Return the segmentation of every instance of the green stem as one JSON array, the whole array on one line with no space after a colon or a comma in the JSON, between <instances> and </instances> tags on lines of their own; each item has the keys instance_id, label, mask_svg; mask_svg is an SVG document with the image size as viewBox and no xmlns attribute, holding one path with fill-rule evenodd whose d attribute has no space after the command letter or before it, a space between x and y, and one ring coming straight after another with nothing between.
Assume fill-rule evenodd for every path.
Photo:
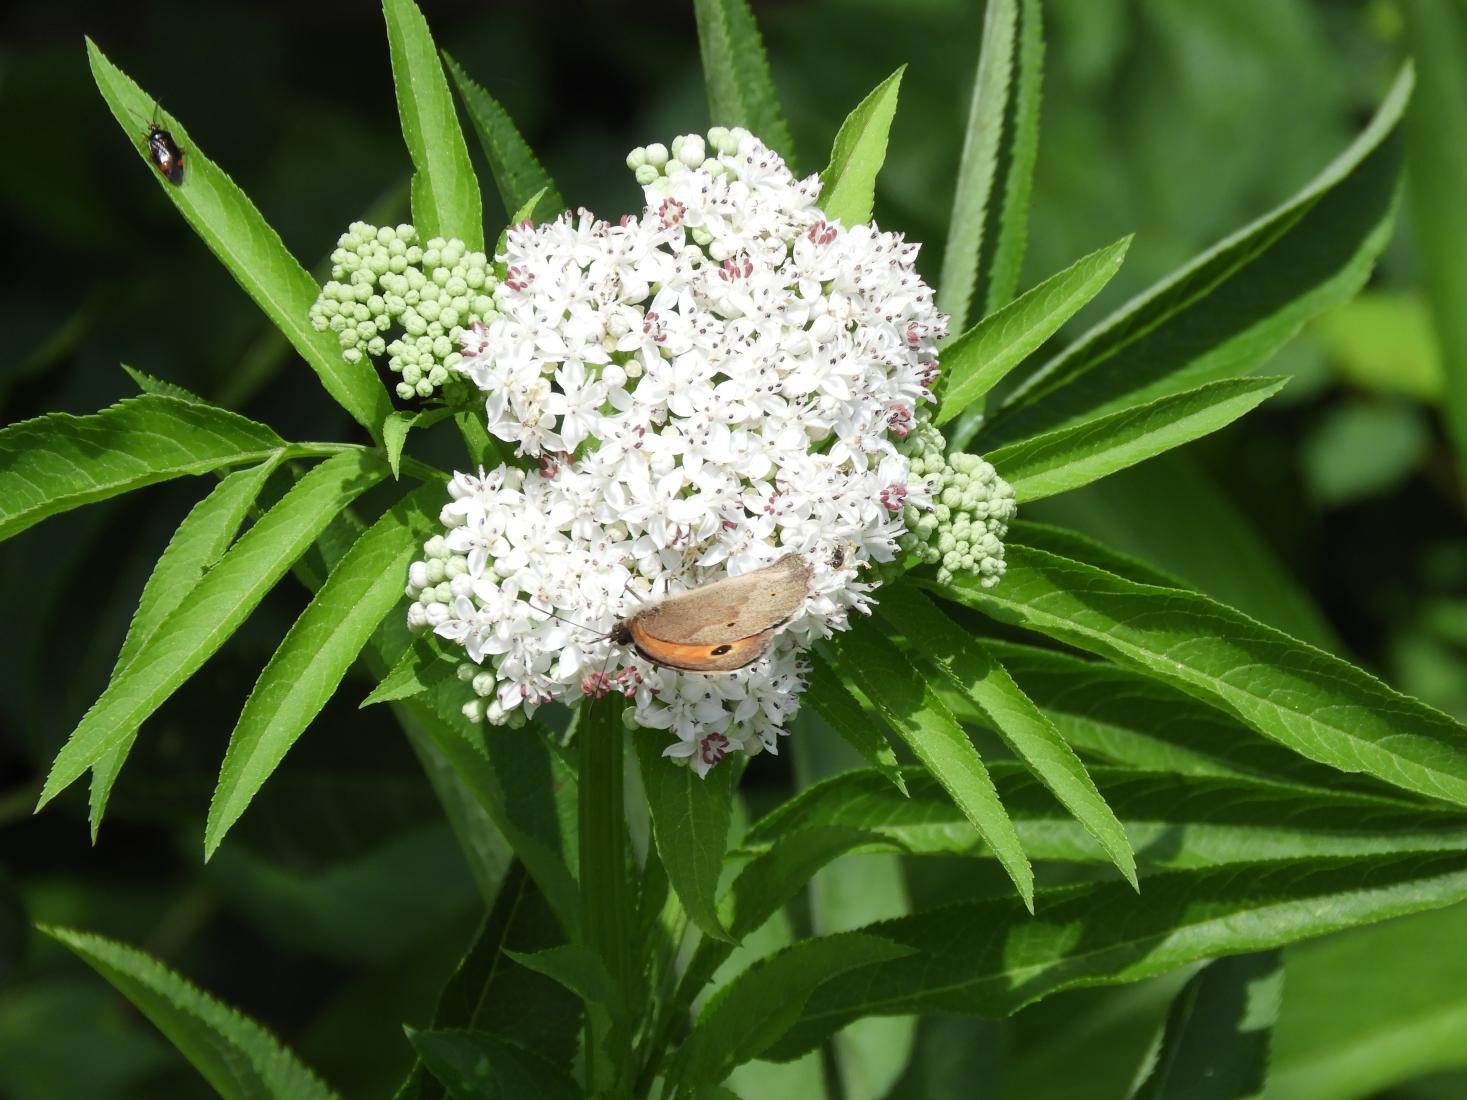
<instances>
[{"instance_id":1,"label":"green stem","mask_svg":"<svg viewBox=\"0 0 1467 1100\"><path fill-rule=\"evenodd\" d=\"M615 693L597 701L585 700L577 737L580 754L579 781L579 829L582 943L600 955L626 1008L631 969L630 950L631 920L626 854L627 835L623 801L623 748L625 740L620 714L623 699ZM616 1048L610 1047L607 1025L599 1014L587 1013L585 1062L588 1093L599 1096L625 1096L632 1063L628 1037L624 1028L618 1032Z\"/></svg>"}]
</instances>

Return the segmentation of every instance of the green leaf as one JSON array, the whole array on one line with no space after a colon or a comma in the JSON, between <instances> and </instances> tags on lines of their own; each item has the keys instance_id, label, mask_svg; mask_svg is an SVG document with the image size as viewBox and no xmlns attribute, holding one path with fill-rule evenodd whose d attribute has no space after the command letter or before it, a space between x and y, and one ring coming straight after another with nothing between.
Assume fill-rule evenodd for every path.
<instances>
[{"instance_id":1,"label":"green leaf","mask_svg":"<svg viewBox=\"0 0 1467 1100\"><path fill-rule=\"evenodd\" d=\"M401 603L405 571L436 524L435 505L443 493L439 485L426 485L395 503L361 536L333 570L281 642L255 684L232 733L209 810L203 847L207 860L296 741L328 701L382 619Z\"/></svg>"},{"instance_id":2,"label":"green leaf","mask_svg":"<svg viewBox=\"0 0 1467 1100\"><path fill-rule=\"evenodd\" d=\"M1074 489L1220 429L1256 407L1285 386L1289 378L1252 377L1215 381L1183 392L1156 399L990 451L986 457L1013 486L1019 501L1030 501Z\"/></svg>"},{"instance_id":3,"label":"green leaf","mask_svg":"<svg viewBox=\"0 0 1467 1100\"><path fill-rule=\"evenodd\" d=\"M1467 850L1467 817L1458 812L1351 793L1340 793L1262 781L1174 775L1123 768L1095 767L1091 773L1099 791L1119 819L1140 864L1149 868L1186 869L1242 864L1262 860L1362 857L1408 852ZM909 766L910 798L899 795L868 769L848 772L805 789L754 824L744 838L745 851L759 851L810 831L847 830L870 837L880 837L914 855L961 855L990 858L992 852L931 777ZM991 765L994 781L1026 850L1036 859L1077 863L1112 862L1111 854L1058 804L1022 765L1002 760Z\"/></svg>"},{"instance_id":4,"label":"green leaf","mask_svg":"<svg viewBox=\"0 0 1467 1100\"><path fill-rule=\"evenodd\" d=\"M950 316L952 330L966 329L981 266L988 211L998 170L1010 89L1019 14L1018 0L991 0L985 7L983 32L939 282L937 307Z\"/></svg>"},{"instance_id":5,"label":"green leaf","mask_svg":"<svg viewBox=\"0 0 1467 1100\"><path fill-rule=\"evenodd\" d=\"M680 981L674 1003L685 1009L732 953L735 945L756 931L804 887L815 873L839 856L860 848L880 850L885 847L901 848L882 834L839 826L812 826L780 834L764 851L745 866L722 899L719 908L721 920L727 925L732 942L705 938L699 944Z\"/></svg>"},{"instance_id":6,"label":"green leaf","mask_svg":"<svg viewBox=\"0 0 1467 1100\"><path fill-rule=\"evenodd\" d=\"M565 204L549 175L518 131L508 113L485 88L473 80L445 50L443 60L479 138L506 213L517 211L543 190L546 208L564 209Z\"/></svg>"},{"instance_id":7,"label":"green leaf","mask_svg":"<svg viewBox=\"0 0 1467 1100\"><path fill-rule=\"evenodd\" d=\"M1051 723L1017 685L1007 671L921 591L907 584L901 584L880 606L881 618L897 626L908 643L937 667L975 702L1004 742L1100 844L1112 862L1133 886L1137 885L1134 854L1121 825L1082 764Z\"/></svg>"},{"instance_id":8,"label":"green leaf","mask_svg":"<svg viewBox=\"0 0 1467 1100\"><path fill-rule=\"evenodd\" d=\"M564 944L530 953L508 952L509 957L528 969L549 978L571 992L588 1005L597 1005L615 1014L625 1011L615 981L598 954L583 944Z\"/></svg>"},{"instance_id":9,"label":"green leaf","mask_svg":"<svg viewBox=\"0 0 1467 1100\"><path fill-rule=\"evenodd\" d=\"M1148 878L1144 896L1117 882L1040 891L1033 916L1011 898L961 903L869 926L864 931L913 947L918 954L830 981L810 998L799 1024L766 1056L783 1060L808 1050L849 1022L864 1016L916 1013L1007 1014L1055 992L1075 986L1132 982L1210 957L1258 951L1467 899L1467 853L1439 853L1259 864L1165 874Z\"/></svg>"},{"instance_id":10,"label":"green leaf","mask_svg":"<svg viewBox=\"0 0 1467 1100\"><path fill-rule=\"evenodd\" d=\"M365 358L352 365L344 359L334 333L314 330L307 315L320 290L315 281L286 249L280 239L236 184L207 157L178 120L160 109L156 101L113 65L88 38L88 57L97 86L150 173L197 234L315 372L333 399L374 436L391 408L385 388L371 364ZM185 177L181 185L168 184L152 165L145 147L146 126L156 116L184 152Z\"/></svg>"},{"instance_id":11,"label":"green leaf","mask_svg":"<svg viewBox=\"0 0 1467 1100\"><path fill-rule=\"evenodd\" d=\"M743 126L783 157L794 172L795 166L793 142L776 94L761 36L747 0L695 0L695 11L711 124L730 127Z\"/></svg>"},{"instance_id":12,"label":"green leaf","mask_svg":"<svg viewBox=\"0 0 1467 1100\"><path fill-rule=\"evenodd\" d=\"M496 253L503 253L507 246L507 235L510 229L525 222L539 224L558 215L564 207L551 187L545 187L533 195L514 213L498 237L495 249ZM499 441L485 434L482 443L472 448L483 453L493 453L500 445ZM478 423L478 413L472 409L459 414L459 418L468 417ZM475 436L484 433L483 425L479 424Z\"/></svg>"},{"instance_id":13,"label":"green leaf","mask_svg":"<svg viewBox=\"0 0 1467 1100\"><path fill-rule=\"evenodd\" d=\"M904 64L868 94L845 119L834 141L829 164L821 174L822 188L817 204L826 216L848 227L869 222L872 216L875 182L886 156L889 132L896 108L900 83L905 70Z\"/></svg>"},{"instance_id":14,"label":"green leaf","mask_svg":"<svg viewBox=\"0 0 1467 1100\"><path fill-rule=\"evenodd\" d=\"M155 565L145 585L109 681L115 679L142 650L171 613L186 600L206 571L213 567L228 548L268 478L276 469L276 461L267 461L258 466L230 474L186 516ZM110 792L136 738L135 731L94 765L90 792L89 821L92 839L95 844Z\"/></svg>"},{"instance_id":15,"label":"green leaf","mask_svg":"<svg viewBox=\"0 0 1467 1100\"><path fill-rule=\"evenodd\" d=\"M925 679L892 642L869 624L859 624L836 638L841 668L850 674L893 729L899 733L994 850L1027 905L1032 903L1034 873L976 748Z\"/></svg>"},{"instance_id":16,"label":"green leaf","mask_svg":"<svg viewBox=\"0 0 1467 1100\"><path fill-rule=\"evenodd\" d=\"M1025 645L984 642L1046 714L1070 744L1105 761L1144 770L1172 772L1183 775L1250 778L1405 797L1393 788L1363 776L1353 777L1316 763L1256 734L1226 714L1153 677L1128 668Z\"/></svg>"},{"instance_id":17,"label":"green leaf","mask_svg":"<svg viewBox=\"0 0 1467 1100\"><path fill-rule=\"evenodd\" d=\"M1462 469L1467 470L1467 321L1460 306L1467 297L1467 274L1461 260L1467 241L1467 210L1460 199L1467 188L1467 82L1462 71L1462 58L1467 55L1467 34L1457 5L1408 0L1402 5L1409 49L1420 71L1420 85L1407 124L1407 179L1416 234L1435 331L1441 344L1446 422Z\"/></svg>"},{"instance_id":18,"label":"green leaf","mask_svg":"<svg viewBox=\"0 0 1467 1100\"><path fill-rule=\"evenodd\" d=\"M1249 501L1237 503L1189 452L1179 451L1104 479L1079 492L1052 498L1024 511L1026 516L1046 519L1080 529L1115 550L1145 557L1148 562L1186 580L1145 582L1199 589L1255 618L1335 653L1344 649L1329 624L1256 525L1261 516ZM1043 544L1037 546L1131 575L1088 556Z\"/></svg>"},{"instance_id":19,"label":"green leaf","mask_svg":"<svg viewBox=\"0 0 1467 1100\"><path fill-rule=\"evenodd\" d=\"M89 417L52 413L0 429L0 539L10 537L55 514L179 476L199 474L230 466L258 464L288 446L270 428L229 412L168 397L144 396L125 400Z\"/></svg>"},{"instance_id":20,"label":"green leaf","mask_svg":"<svg viewBox=\"0 0 1467 1100\"><path fill-rule=\"evenodd\" d=\"M235 544L200 581L188 598L156 631L148 645L107 688L83 718L57 756L39 799L38 809L124 740L223 644L341 509L387 474L385 462L372 452L355 450L332 457L309 472Z\"/></svg>"},{"instance_id":21,"label":"green leaf","mask_svg":"<svg viewBox=\"0 0 1467 1100\"><path fill-rule=\"evenodd\" d=\"M1088 254L979 322L941 350L941 402L933 422L941 426L987 395L988 391L1049 338L1108 283L1121 266L1132 239L1128 236L1109 246Z\"/></svg>"},{"instance_id":22,"label":"green leaf","mask_svg":"<svg viewBox=\"0 0 1467 1100\"><path fill-rule=\"evenodd\" d=\"M437 237L461 239L472 250L483 250L485 242L480 191L456 113L455 105L425 18L413 0L382 0L402 133L413 163L412 206L414 223L424 241Z\"/></svg>"},{"instance_id":23,"label":"green leaf","mask_svg":"<svg viewBox=\"0 0 1467 1100\"><path fill-rule=\"evenodd\" d=\"M741 940L759 928L802 888L816 872L836 858L858 848L903 847L879 834L838 826L809 828L782 836L765 851L746 865L730 887L723 906L727 910L729 931L736 940Z\"/></svg>"},{"instance_id":24,"label":"green leaf","mask_svg":"<svg viewBox=\"0 0 1467 1100\"><path fill-rule=\"evenodd\" d=\"M234 1100L326 1100L336 1095L258 1024L217 1001L148 956L127 946L94 935L54 926L39 925L39 930L66 946L99 973L150 1020L223 1098Z\"/></svg>"},{"instance_id":25,"label":"green leaf","mask_svg":"<svg viewBox=\"0 0 1467 1100\"><path fill-rule=\"evenodd\" d=\"M985 314L990 314L1012 300L1020 276L1026 245L1034 166L1037 160L1044 49L1041 0L1021 0L1017 47L1009 101L1006 106L1003 153L1005 184L993 220L992 259L988 266Z\"/></svg>"},{"instance_id":26,"label":"green leaf","mask_svg":"<svg viewBox=\"0 0 1467 1100\"><path fill-rule=\"evenodd\" d=\"M1158 676L1238 717L1250 727L1307 757L1345 772L1363 772L1402 789L1467 805L1467 729L1444 714L1396 692L1363 671L1194 592L1135 584L1115 575L1069 559L1020 546L1010 546L1005 580L993 590L983 591L975 579L961 578L939 589L948 598Z\"/></svg>"},{"instance_id":27,"label":"green leaf","mask_svg":"<svg viewBox=\"0 0 1467 1100\"><path fill-rule=\"evenodd\" d=\"M399 410L392 412L383 423L382 441L394 480L399 479L403 449L409 432L415 428L426 429L454 415L454 411L447 406L410 412Z\"/></svg>"},{"instance_id":28,"label":"green leaf","mask_svg":"<svg viewBox=\"0 0 1467 1100\"><path fill-rule=\"evenodd\" d=\"M405 1027L407 1035L422 1060L456 1100L583 1100L584 1093L566 1072L528 1049L483 1032L451 1029L418 1031Z\"/></svg>"},{"instance_id":29,"label":"green leaf","mask_svg":"<svg viewBox=\"0 0 1467 1100\"><path fill-rule=\"evenodd\" d=\"M429 690L391 704L409 730L410 739L425 741L446 761L513 848L567 932L577 928L578 890L569 861L577 852L576 838L563 818L557 800L565 798L573 805L578 792L575 778L550 750L543 732L532 724L522 729L487 727L469 722L462 713L463 689L452 662L442 661L426 669Z\"/></svg>"},{"instance_id":30,"label":"green leaf","mask_svg":"<svg viewBox=\"0 0 1467 1100\"><path fill-rule=\"evenodd\" d=\"M795 1023L812 993L839 975L910 955L914 952L875 935L846 933L803 941L751 965L709 1001L679 1054L685 1082L711 1084L721 1081L734 1067L761 1055Z\"/></svg>"},{"instance_id":31,"label":"green leaf","mask_svg":"<svg viewBox=\"0 0 1467 1100\"><path fill-rule=\"evenodd\" d=\"M425 674L428 668L441 659L426 639L416 639L403 653L399 660L366 698L359 705L359 709L375 704L406 699L428 690L429 682Z\"/></svg>"},{"instance_id":32,"label":"green leaf","mask_svg":"<svg viewBox=\"0 0 1467 1100\"><path fill-rule=\"evenodd\" d=\"M1113 314L1025 381L980 433L986 448L1045 432L1214 380L1246 374L1270 358L1309 318L1356 293L1389 235L1397 188L1401 143L1392 136L1410 95L1412 80L1409 68L1403 71L1365 131L1311 182L1279 208L1229 236Z\"/></svg>"},{"instance_id":33,"label":"green leaf","mask_svg":"<svg viewBox=\"0 0 1467 1100\"><path fill-rule=\"evenodd\" d=\"M1153 1069L1133 1095L1133 1100L1246 1100L1260 1095L1267 1071L1270 1035L1278 1016L1284 981L1283 965L1278 951L1272 950L1213 961L1205 965L1187 984L1172 1004Z\"/></svg>"},{"instance_id":34,"label":"green leaf","mask_svg":"<svg viewBox=\"0 0 1467 1100\"><path fill-rule=\"evenodd\" d=\"M885 734L882 723L866 711L829 664L816 651L812 650L807 655L811 667L808 687L803 700L808 705L869 764L885 775L900 789L904 789L895 754Z\"/></svg>"},{"instance_id":35,"label":"green leaf","mask_svg":"<svg viewBox=\"0 0 1467 1100\"><path fill-rule=\"evenodd\" d=\"M1287 993L1275 1032L1266 1100L1356 1100L1388 1094L1394 1086L1420 1076L1467 1065L1467 954L1460 949L1467 932L1467 906L1456 906L1293 947L1286 954Z\"/></svg>"},{"instance_id":36,"label":"green leaf","mask_svg":"<svg viewBox=\"0 0 1467 1100\"><path fill-rule=\"evenodd\" d=\"M142 393L176 398L192 404L212 404L198 395L187 389L169 381L147 374L124 363L120 367L134 382Z\"/></svg>"},{"instance_id":37,"label":"green leaf","mask_svg":"<svg viewBox=\"0 0 1467 1100\"><path fill-rule=\"evenodd\" d=\"M1005 543L1025 546L1080 561L1141 584L1175 588L1190 588L1194 587L1136 557L1115 550L1098 540L1061 526L1017 518L1011 525Z\"/></svg>"},{"instance_id":38,"label":"green leaf","mask_svg":"<svg viewBox=\"0 0 1467 1100\"><path fill-rule=\"evenodd\" d=\"M432 1029L468 1029L488 1033L532 1049L561 1068L570 1066L579 1039L581 1008L578 999L556 982L515 962L513 952L537 952L564 942L556 917L520 861L512 863L494 898L490 913L463 959L441 991L432 1019ZM444 1090L417 1064L397 1092L394 1100L438 1100Z\"/></svg>"},{"instance_id":39,"label":"green leaf","mask_svg":"<svg viewBox=\"0 0 1467 1100\"><path fill-rule=\"evenodd\" d=\"M659 732L639 731L632 735L637 752L657 849L671 885L691 920L708 936L721 941L730 938L718 916L715 900L731 823L733 767L715 767L702 779L688 766L677 764L661 755L665 740Z\"/></svg>"}]
</instances>

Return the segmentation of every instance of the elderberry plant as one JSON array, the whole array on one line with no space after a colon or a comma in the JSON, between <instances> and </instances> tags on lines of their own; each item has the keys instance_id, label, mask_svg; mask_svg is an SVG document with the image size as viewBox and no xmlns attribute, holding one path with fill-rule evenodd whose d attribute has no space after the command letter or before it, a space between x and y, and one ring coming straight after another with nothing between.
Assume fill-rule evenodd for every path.
<instances>
[{"instance_id":1,"label":"elderberry plant","mask_svg":"<svg viewBox=\"0 0 1467 1100\"><path fill-rule=\"evenodd\" d=\"M210 858L336 692L374 683L361 705L389 706L425 770L485 898L486 919L430 1017L407 1019L399 1097L751 1095L748 1063L851 1058L837 1033L871 1016L1002 1016L1067 989L1181 975L1177 1006L1137 1069L1134 1095L1166 1096L1182 1070L1262 1082L1282 945L1467 898L1467 729L1346 662L1231 609L1166 573L1069 530L1022 519L1024 505L1083 486L1229 425L1283 386L1255 373L1309 317L1353 294L1388 236L1411 72L1403 71L1360 136L1288 203L1239 230L1081 335L1056 335L1121 266L1126 239L1017 294L1037 131L1042 37L1038 0L990 0L939 286L917 273L918 245L873 219L875 188L897 112L900 69L851 111L822 171L801 174L746 0L695 0L712 128L631 151L628 212L571 211L500 105L436 47L413 0L386 0L384 8L403 136L413 165L411 221L379 228L350 212L320 285L172 115L158 115L184 153L184 177L158 184L361 429L354 441L305 443L141 373L142 395L85 418L55 414L0 430L0 536L85 504L186 474L215 478L161 553L106 688L56 756L40 805L90 773L92 831L147 721L291 574L311 597L241 705L203 829ZM77 930L48 928L138 1005L224 1096L335 1095L276 1039L133 949ZM700 674L625 644L616 626L651 603L758 570L799 555L807 590L742 669ZM956 858L1006 884L851 929L825 929L798 900L814 876L891 855ZM808 784L751 822L739 787L790 735L848 746L860 766ZM89 43L97 87L129 135L153 101ZM510 224L491 238L449 78L488 158ZM1198 1053L1197 1004L1231 1021Z\"/></svg>"}]
</instances>

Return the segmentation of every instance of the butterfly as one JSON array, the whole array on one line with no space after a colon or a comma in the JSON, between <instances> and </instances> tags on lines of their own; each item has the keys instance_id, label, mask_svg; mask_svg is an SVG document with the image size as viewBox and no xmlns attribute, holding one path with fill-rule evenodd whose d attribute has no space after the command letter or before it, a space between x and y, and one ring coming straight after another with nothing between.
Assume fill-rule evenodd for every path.
<instances>
[{"instance_id":1,"label":"butterfly","mask_svg":"<svg viewBox=\"0 0 1467 1100\"><path fill-rule=\"evenodd\" d=\"M778 630L802 607L809 593L813 568L802 554L788 553L769 566L739 576L717 581L641 608L613 625L609 638L617 644L632 647L649 662L669 669L702 674L730 672L746 667L767 653Z\"/></svg>"}]
</instances>

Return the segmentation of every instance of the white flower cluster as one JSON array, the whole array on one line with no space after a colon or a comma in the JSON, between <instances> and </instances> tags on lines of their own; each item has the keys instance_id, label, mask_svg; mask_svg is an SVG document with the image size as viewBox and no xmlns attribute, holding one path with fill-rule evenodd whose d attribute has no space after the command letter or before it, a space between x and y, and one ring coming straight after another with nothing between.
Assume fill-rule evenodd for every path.
<instances>
[{"instance_id":1,"label":"white flower cluster","mask_svg":"<svg viewBox=\"0 0 1467 1100\"><path fill-rule=\"evenodd\" d=\"M492 322L466 333L458 368L486 393L489 430L527 462L454 477L442 519L446 530L410 570L411 622L461 646L493 675L474 678L481 708L494 723L540 704L614 686L635 700L634 721L674 735L666 755L686 759L701 774L731 751L774 751L802 691L800 649L846 625L847 613L870 600L859 570L897 555L905 506L923 503L929 486L909 479L909 461L897 449L936 378L936 349L947 321L912 266L919 247L868 225L840 226L817 209L818 177L796 180L779 156L746 132L717 130L632 154L647 207L613 225L585 212L509 231ZM803 552L813 569L809 596L765 657L739 672L704 676L654 666L606 637L613 624L644 603L768 565L789 551Z\"/></svg>"}]
</instances>

